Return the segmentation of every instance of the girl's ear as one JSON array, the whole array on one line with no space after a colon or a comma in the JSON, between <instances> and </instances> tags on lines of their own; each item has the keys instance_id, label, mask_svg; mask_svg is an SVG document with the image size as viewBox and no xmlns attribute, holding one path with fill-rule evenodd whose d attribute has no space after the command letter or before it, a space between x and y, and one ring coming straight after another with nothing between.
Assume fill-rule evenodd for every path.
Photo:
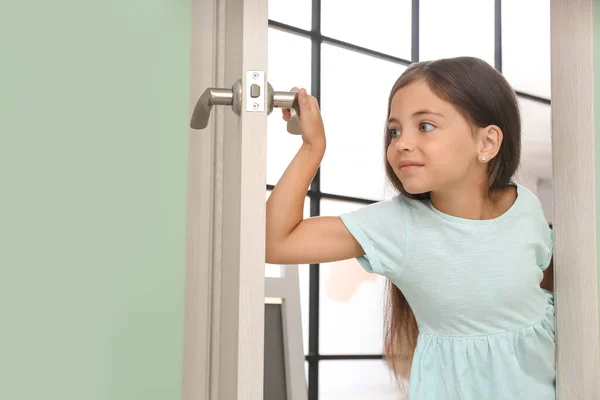
<instances>
[{"instance_id":1,"label":"girl's ear","mask_svg":"<svg viewBox=\"0 0 600 400\"><path fill-rule=\"evenodd\" d=\"M477 135L478 139L478 158L480 162L487 162L494 158L499 151L503 138L503 134L500 128L495 125L490 125L484 128L480 128Z\"/></svg>"}]
</instances>

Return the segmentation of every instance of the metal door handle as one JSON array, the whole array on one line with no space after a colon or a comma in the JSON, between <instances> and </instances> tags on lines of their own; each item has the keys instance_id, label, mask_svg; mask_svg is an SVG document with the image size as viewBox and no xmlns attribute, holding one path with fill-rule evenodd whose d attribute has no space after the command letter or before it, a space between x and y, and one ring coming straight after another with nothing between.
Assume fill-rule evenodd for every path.
<instances>
[{"instance_id":1,"label":"metal door handle","mask_svg":"<svg viewBox=\"0 0 600 400\"><path fill-rule=\"evenodd\" d=\"M207 88L199 99L194 109L190 124L191 128L196 129L203 129L207 127L210 114L213 105L218 105L233 106L233 98L234 98L232 89L227 89Z\"/></svg>"},{"instance_id":2,"label":"metal door handle","mask_svg":"<svg viewBox=\"0 0 600 400\"><path fill-rule=\"evenodd\" d=\"M216 105L232 106L232 110L238 115L241 115L243 94L247 96L246 103L247 111L256 111L258 112L266 110L268 115L272 112L274 107L281 108L289 108L291 112L292 116L287 124L287 132L294 134L301 134L299 122L298 118L300 111L297 98L297 93L293 92L274 91L271 85L267 82L267 88L266 93L262 93L260 81L253 82L247 78L247 93L243 93L242 79L238 79L233 85L231 89L215 88L210 88L206 89L197 102L192 115L190 123L190 127L194 129L203 129L207 127L212 107ZM251 72L248 77L252 76L257 79L257 71Z\"/></svg>"}]
</instances>

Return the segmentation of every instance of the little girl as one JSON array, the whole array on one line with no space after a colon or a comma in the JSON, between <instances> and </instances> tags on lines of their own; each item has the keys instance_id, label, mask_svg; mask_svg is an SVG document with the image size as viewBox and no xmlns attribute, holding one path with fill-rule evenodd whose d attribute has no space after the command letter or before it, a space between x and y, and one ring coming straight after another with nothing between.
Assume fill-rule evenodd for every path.
<instances>
[{"instance_id":1,"label":"little girl","mask_svg":"<svg viewBox=\"0 0 600 400\"><path fill-rule=\"evenodd\" d=\"M266 259L267 263L290 264L321 263L356 258L367 271L385 276L391 283L385 338L385 358L399 380L409 377L408 392L409 400L547 400L555 398L555 366L554 311L552 287L543 283L551 281L553 238L539 201L528 189L511 181L519 165L521 141L519 108L515 94L503 76L486 63L476 58L460 57L411 64L395 83L389 97L384 142L387 177L399 192L396 197L335 217L318 217L303 219L303 204L308 187L320 164L326 148L324 129L317 101L302 89L298 90L303 144L267 200ZM359 109L348 112L348 118L359 118ZM289 110L284 110L284 120L290 119ZM368 135L372 132L348 132Z\"/></svg>"}]
</instances>

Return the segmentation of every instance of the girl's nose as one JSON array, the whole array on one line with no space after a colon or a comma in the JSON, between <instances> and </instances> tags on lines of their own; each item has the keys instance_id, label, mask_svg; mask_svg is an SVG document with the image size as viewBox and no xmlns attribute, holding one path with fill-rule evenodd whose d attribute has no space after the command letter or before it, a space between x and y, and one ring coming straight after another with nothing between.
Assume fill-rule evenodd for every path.
<instances>
[{"instance_id":1,"label":"girl's nose","mask_svg":"<svg viewBox=\"0 0 600 400\"><path fill-rule=\"evenodd\" d=\"M409 132L404 132L398 138L395 143L395 149L400 152L403 151L413 151L416 145L415 135Z\"/></svg>"}]
</instances>

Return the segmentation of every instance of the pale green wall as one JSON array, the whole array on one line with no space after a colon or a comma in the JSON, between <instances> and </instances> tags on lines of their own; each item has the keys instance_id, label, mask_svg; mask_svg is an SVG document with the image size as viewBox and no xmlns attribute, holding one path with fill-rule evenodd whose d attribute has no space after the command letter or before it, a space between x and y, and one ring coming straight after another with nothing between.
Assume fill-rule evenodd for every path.
<instances>
[{"instance_id":1,"label":"pale green wall","mask_svg":"<svg viewBox=\"0 0 600 400\"><path fill-rule=\"evenodd\" d=\"M185 236L187 131L189 75L190 0L57 0L3 2L0 14L0 399L89 400L180 399L181 377Z\"/></svg>"}]
</instances>

